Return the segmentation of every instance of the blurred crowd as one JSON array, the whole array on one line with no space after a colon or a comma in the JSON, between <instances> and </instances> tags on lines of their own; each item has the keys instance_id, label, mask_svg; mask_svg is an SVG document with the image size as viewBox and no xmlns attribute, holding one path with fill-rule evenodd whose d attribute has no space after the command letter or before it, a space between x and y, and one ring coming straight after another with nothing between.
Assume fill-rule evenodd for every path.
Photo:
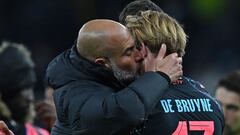
<instances>
[{"instance_id":1,"label":"blurred crowd","mask_svg":"<svg viewBox=\"0 0 240 135\"><path fill-rule=\"evenodd\" d=\"M8 42L3 42L0 49L1 88L0 111L0 119L9 121L8 125L19 126L17 123L23 123L22 127L29 123L44 128L49 131L56 118L51 94L53 90L45 84L44 77L46 68L51 59L62 51L72 46L76 38L79 28L86 22L92 19L99 18L106 18L114 20L118 20L119 12L132 0L105 0L105 2L98 0L79 1L79 0L14 0L0 0L0 41L11 41L24 44L24 46ZM240 71L235 72L240 66L240 56L239 52L240 48L238 40L238 34L240 30L240 0L151 0L158 5L167 13L177 19L183 25L186 32L189 36L187 46L188 53L184 59L183 65L186 73L191 77L202 82L209 89L212 94L216 93L216 96L222 104L225 115L228 132L239 132L240 118ZM19 112L16 104L20 103L25 100L27 105L22 104L23 112ZM6 59L20 58L10 63L6 63ZM2 89L6 90L11 89L16 90L8 93ZM15 63L20 63L16 67ZM24 71L24 76L20 71ZM17 72L20 76L15 76ZM12 81L14 77L16 82ZM11 54L17 54L12 56ZM3 65L6 65L5 69Z\"/></svg>"}]
</instances>

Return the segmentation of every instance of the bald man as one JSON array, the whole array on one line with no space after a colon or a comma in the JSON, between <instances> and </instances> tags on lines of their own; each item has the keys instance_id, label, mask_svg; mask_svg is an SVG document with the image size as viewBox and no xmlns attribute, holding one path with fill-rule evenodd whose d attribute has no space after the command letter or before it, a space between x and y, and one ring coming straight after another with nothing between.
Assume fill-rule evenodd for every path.
<instances>
[{"instance_id":1,"label":"bald man","mask_svg":"<svg viewBox=\"0 0 240 135\"><path fill-rule=\"evenodd\" d=\"M164 44L156 57L147 56L146 60L149 64L145 65L145 72L140 76L142 69L140 68L143 60L144 52L139 52L135 47L134 41L125 26L112 20L100 20L89 21L80 29L77 42L71 49L67 50L55 58L48 66L46 76L49 84L55 90L53 95L57 113L57 120L51 132L52 135L111 135L121 135L128 134L131 129L141 125L148 116L161 97L165 90L169 87L169 83L175 81L182 74L181 65L181 58L177 58L177 54L171 54L163 58L167 48Z\"/></svg>"}]
</instances>

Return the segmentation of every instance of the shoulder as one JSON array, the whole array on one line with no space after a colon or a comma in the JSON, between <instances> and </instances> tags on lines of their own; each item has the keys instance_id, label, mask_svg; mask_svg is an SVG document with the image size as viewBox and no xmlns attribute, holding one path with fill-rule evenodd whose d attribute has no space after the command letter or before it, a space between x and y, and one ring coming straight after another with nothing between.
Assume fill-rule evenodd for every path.
<instances>
[{"instance_id":1,"label":"shoulder","mask_svg":"<svg viewBox=\"0 0 240 135\"><path fill-rule=\"evenodd\" d=\"M183 78L186 82L187 83L188 83L194 87L195 89L200 90L200 91L205 93L209 93L205 86L200 82L187 77L183 77Z\"/></svg>"},{"instance_id":2,"label":"shoulder","mask_svg":"<svg viewBox=\"0 0 240 135\"><path fill-rule=\"evenodd\" d=\"M68 57L70 53L70 49L66 50L55 57L48 65L47 70L49 70L53 68L54 68L60 64L63 64L63 60L67 58L65 57Z\"/></svg>"}]
</instances>

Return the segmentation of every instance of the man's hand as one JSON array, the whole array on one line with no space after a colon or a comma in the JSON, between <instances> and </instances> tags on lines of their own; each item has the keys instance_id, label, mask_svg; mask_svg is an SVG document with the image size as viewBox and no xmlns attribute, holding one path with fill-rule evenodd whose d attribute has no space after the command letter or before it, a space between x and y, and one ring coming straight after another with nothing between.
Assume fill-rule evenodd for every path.
<instances>
[{"instance_id":1,"label":"man's hand","mask_svg":"<svg viewBox=\"0 0 240 135\"><path fill-rule=\"evenodd\" d=\"M5 122L0 120L0 135L14 135L12 131L8 129L7 125L4 123Z\"/></svg>"},{"instance_id":2,"label":"man's hand","mask_svg":"<svg viewBox=\"0 0 240 135\"><path fill-rule=\"evenodd\" d=\"M183 73L182 68L182 58L180 57L178 57L177 53L173 53L165 57L164 57L166 53L166 45L164 44L162 44L161 48L158 53L157 56L152 53L151 53L149 49L143 45L143 53L146 54L146 57L144 61L145 68L145 72L150 71L155 71L153 72L160 71L168 75L171 80L171 82L173 82L180 78L180 75L181 77Z\"/></svg>"}]
</instances>

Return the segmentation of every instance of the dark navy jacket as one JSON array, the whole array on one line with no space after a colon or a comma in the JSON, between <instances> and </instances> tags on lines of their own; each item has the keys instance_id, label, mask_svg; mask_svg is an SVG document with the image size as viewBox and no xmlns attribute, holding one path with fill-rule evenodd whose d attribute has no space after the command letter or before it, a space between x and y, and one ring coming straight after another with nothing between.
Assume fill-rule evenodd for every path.
<instances>
[{"instance_id":1,"label":"dark navy jacket","mask_svg":"<svg viewBox=\"0 0 240 135\"><path fill-rule=\"evenodd\" d=\"M223 113L221 107L217 101L212 97L208 93L205 89L204 86L197 82L183 76L183 79L176 82L176 84L170 86L170 87L164 94L163 98L159 102L154 110L153 114L150 115L147 121L144 125L143 135L221 135L223 130L224 124L224 118Z\"/></svg>"},{"instance_id":2,"label":"dark navy jacket","mask_svg":"<svg viewBox=\"0 0 240 135\"><path fill-rule=\"evenodd\" d=\"M72 49L67 50L55 58L48 66L46 77L48 82L55 90L53 95L57 113L57 120L50 134L55 135L119 135L117 134L123 135L122 131L126 131L130 128L141 125L146 118L152 111L160 99L165 90L169 87L168 81L163 77L157 73L151 72L146 73L127 87L118 82L110 70L100 65L98 65L80 56L77 52L76 47L70 48Z\"/></svg>"}]
</instances>

